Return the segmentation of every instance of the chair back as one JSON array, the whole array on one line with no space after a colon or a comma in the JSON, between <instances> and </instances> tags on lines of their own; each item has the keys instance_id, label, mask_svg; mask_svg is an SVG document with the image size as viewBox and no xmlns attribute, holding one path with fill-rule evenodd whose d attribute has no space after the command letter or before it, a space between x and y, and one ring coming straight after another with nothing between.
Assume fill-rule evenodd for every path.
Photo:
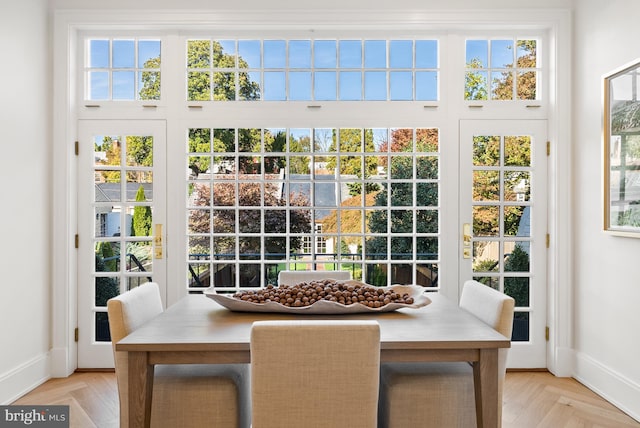
<instances>
[{"instance_id":1,"label":"chair back","mask_svg":"<svg viewBox=\"0 0 640 428\"><path fill-rule=\"evenodd\" d=\"M460 302L460 307L471 313L478 318L506 337L511 338L513 323L514 308L515 302L513 298L479 282L474 280L468 280L464 284Z\"/></svg>"},{"instance_id":2,"label":"chair back","mask_svg":"<svg viewBox=\"0 0 640 428\"><path fill-rule=\"evenodd\" d=\"M252 428L333 428L337 427L376 428L379 385L380 331L377 321L333 320L294 320L288 321L260 321L253 324L251 332L251 372Z\"/></svg>"},{"instance_id":3,"label":"chair back","mask_svg":"<svg viewBox=\"0 0 640 428\"><path fill-rule=\"evenodd\" d=\"M108 301L107 305L111 338L114 344L126 336L151 319L163 312L163 308L158 284L153 282L147 282Z\"/></svg>"},{"instance_id":4,"label":"chair back","mask_svg":"<svg viewBox=\"0 0 640 428\"><path fill-rule=\"evenodd\" d=\"M351 280L351 273L348 271L280 271L278 277L278 285L294 285L298 283L324 279L347 280Z\"/></svg>"},{"instance_id":5,"label":"chair back","mask_svg":"<svg viewBox=\"0 0 640 428\"><path fill-rule=\"evenodd\" d=\"M128 352L116 351L115 344L126 336L151 319L163 312L163 308L158 283L148 282L107 301L107 306L109 323L120 404L121 426L127 426L128 422Z\"/></svg>"}]
</instances>

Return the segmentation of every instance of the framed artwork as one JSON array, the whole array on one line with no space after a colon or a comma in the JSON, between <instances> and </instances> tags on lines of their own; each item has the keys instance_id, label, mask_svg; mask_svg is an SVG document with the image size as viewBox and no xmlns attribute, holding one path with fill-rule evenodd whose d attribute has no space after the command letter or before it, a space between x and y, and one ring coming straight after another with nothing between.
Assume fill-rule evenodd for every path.
<instances>
[{"instance_id":1,"label":"framed artwork","mask_svg":"<svg viewBox=\"0 0 640 428\"><path fill-rule=\"evenodd\" d=\"M604 229L617 235L640 237L640 59L604 76L604 148L603 152L604 164Z\"/></svg>"}]
</instances>

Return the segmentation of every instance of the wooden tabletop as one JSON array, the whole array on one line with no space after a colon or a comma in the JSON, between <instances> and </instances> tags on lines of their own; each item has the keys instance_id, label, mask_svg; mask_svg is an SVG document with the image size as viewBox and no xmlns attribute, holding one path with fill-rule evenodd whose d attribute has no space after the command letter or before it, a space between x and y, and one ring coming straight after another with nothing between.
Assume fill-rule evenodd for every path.
<instances>
[{"instance_id":1,"label":"wooden tabletop","mask_svg":"<svg viewBox=\"0 0 640 428\"><path fill-rule=\"evenodd\" d=\"M296 319L372 319L379 322L381 333L381 350L433 349L501 348L510 346L509 340L438 293L428 293L432 303L419 309L405 308L391 312L341 315L305 315L274 313L231 312L204 295L189 295L167 309L163 314L137 330L116 344L116 350L123 351L242 351L249 352L250 329L253 322L261 320Z\"/></svg>"}]
</instances>

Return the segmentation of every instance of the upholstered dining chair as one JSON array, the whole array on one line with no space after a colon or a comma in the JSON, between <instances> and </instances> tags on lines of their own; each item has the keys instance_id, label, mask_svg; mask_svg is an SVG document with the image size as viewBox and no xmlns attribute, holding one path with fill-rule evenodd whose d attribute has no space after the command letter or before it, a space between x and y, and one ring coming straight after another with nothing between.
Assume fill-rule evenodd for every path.
<instances>
[{"instance_id":1,"label":"upholstered dining chair","mask_svg":"<svg viewBox=\"0 0 640 428\"><path fill-rule=\"evenodd\" d=\"M278 275L278 285L294 285L298 283L324 279L347 280L351 279L351 275L349 271L317 271L314 270L310 271L280 271Z\"/></svg>"},{"instance_id":2,"label":"upholstered dining chair","mask_svg":"<svg viewBox=\"0 0 640 428\"><path fill-rule=\"evenodd\" d=\"M476 415L473 372L472 366L468 363L391 363L383 364L381 370L381 392L379 414L380 428L414 428L419 427L458 428L476 427ZM514 299L492 288L473 280L465 281L459 305L506 337L511 338L514 309ZM502 403L502 393L506 368L508 348L501 348L498 352L499 383L498 387L499 403ZM502 416L500 404L498 418L500 425Z\"/></svg>"},{"instance_id":3,"label":"upholstered dining chair","mask_svg":"<svg viewBox=\"0 0 640 428\"><path fill-rule=\"evenodd\" d=\"M254 321L251 332L251 372L252 428L372 428L376 428L379 384L380 334L378 322L369 320L279 320L279 321Z\"/></svg>"},{"instance_id":4,"label":"upholstered dining chair","mask_svg":"<svg viewBox=\"0 0 640 428\"><path fill-rule=\"evenodd\" d=\"M172 365L155 365L151 421L151 427L198 427L209 426L237 428L250 427L250 386L248 365ZM114 350L116 343L151 319L160 314L163 310L158 284L148 282L107 301L109 323L114 355L116 375L120 407L120 428L128 427L128 357L126 352Z\"/></svg>"}]
</instances>

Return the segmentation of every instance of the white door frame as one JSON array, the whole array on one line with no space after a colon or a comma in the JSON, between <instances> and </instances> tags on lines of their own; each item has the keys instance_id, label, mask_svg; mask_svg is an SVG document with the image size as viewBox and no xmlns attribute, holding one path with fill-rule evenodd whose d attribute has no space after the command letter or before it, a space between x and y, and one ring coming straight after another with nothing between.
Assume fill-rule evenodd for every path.
<instances>
[{"instance_id":1,"label":"white door frame","mask_svg":"<svg viewBox=\"0 0 640 428\"><path fill-rule=\"evenodd\" d=\"M529 278L529 307L519 307L516 301L516 313L529 314L529 338L527 342L513 341L508 360L508 368L547 368L545 329L547 318L547 250L546 246L547 224L547 140L547 120L462 120L460 124L460 230L466 224L469 230L464 232L472 237L470 243L460 242L460 286L468 279L495 275L500 291L505 291L499 278L510 275L503 272L502 251L507 252L506 248L494 256L498 261L497 271L484 275L479 272L473 272L474 246L476 239L473 232L472 203L473 163L473 136L531 136L531 156L530 167L487 167L498 172L504 170L522 170L529 173L530 198L522 203L499 200L483 202L492 206L499 206L520 205L530 208L530 234L519 238L527 245L530 261L529 274L512 272L512 276L522 274ZM489 238L491 242L501 242L501 246L518 240L518 236L500 236ZM501 196L505 191L503 187L506 181L501 179Z\"/></svg>"},{"instance_id":2,"label":"white door frame","mask_svg":"<svg viewBox=\"0 0 640 428\"><path fill-rule=\"evenodd\" d=\"M146 282L149 277L160 286L162 300L166 306L166 172L166 129L165 122L160 120L80 120L78 125L79 137L78 176L78 299L78 366L82 368L113 368L113 355L110 341L96 341L96 313L106 313L106 307L96 307L96 282L97 276L94 272L95 237L100 241L110 240L120 245L120 253L119 274L114 272L111 278L119 279L120 294L129 288L128 281L139 282ZM96 208L102 207L111 208L96 201L94 171L94 136L115 136L153 136L153 168L152 172L153 198L149 203L152 208L152 234L148 239L150 246L152 271L147 274L137 273L131 274L126 262L124 242L131 242L141 239L129 236L126 230L126 214L133 201L125 195L127 176L121 174L120 183L126 183L120 190L122 194L119 201L114 201L113 206L121 206L117 217L120 224L125 226L125 231L120 227L114 236L111 232L102 236L96 232ZM124 172L125 165L120 165ZM127 141L121 143L126 147Z\"/></svg>"}]
</instances>

